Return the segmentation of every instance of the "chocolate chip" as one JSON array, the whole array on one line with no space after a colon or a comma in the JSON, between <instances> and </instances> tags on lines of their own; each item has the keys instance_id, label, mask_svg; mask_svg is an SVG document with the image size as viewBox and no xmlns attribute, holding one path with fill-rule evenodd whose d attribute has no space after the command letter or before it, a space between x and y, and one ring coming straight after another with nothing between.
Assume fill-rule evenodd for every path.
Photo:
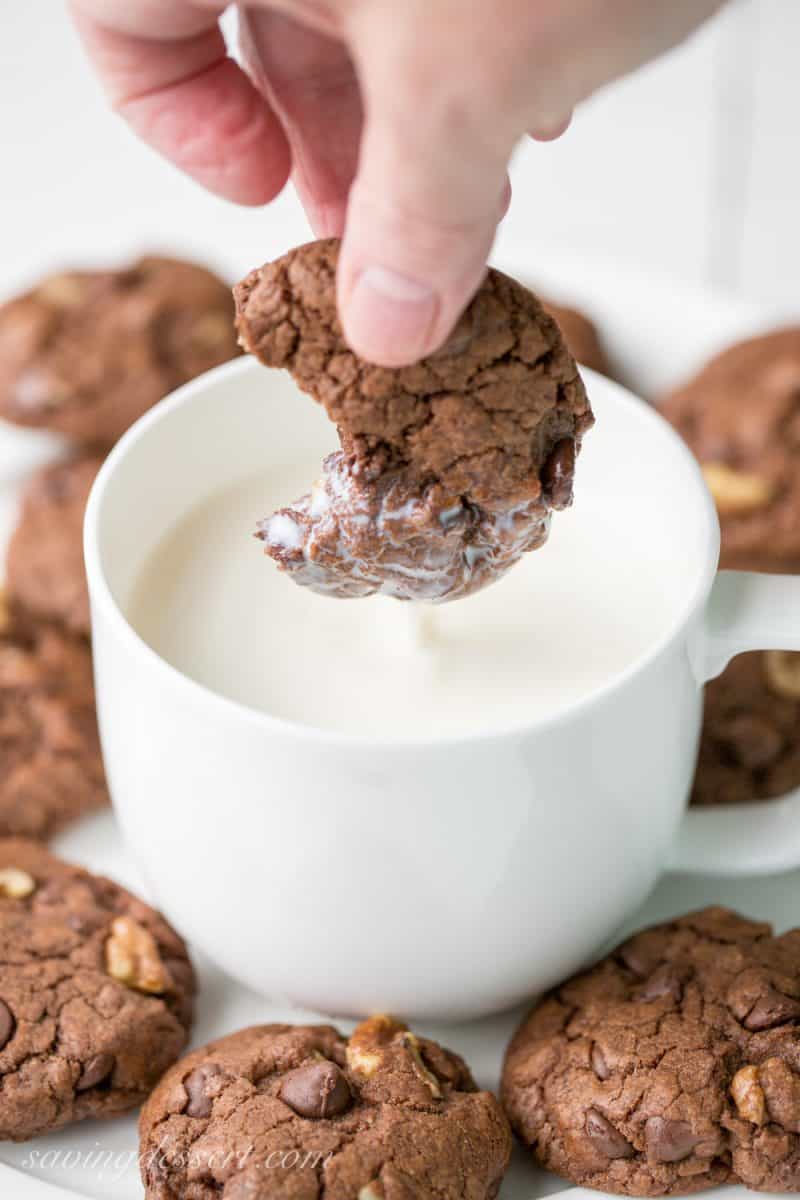
<instances>
[{"instance_id":1,"label":"chocolate chip","mask_svg":"<svg viewBox=\"0 0 800 1200\"><path fill-rule=\"evenodd\" d=\"M649 1157L657 1162L670 1163L681 1161L689 1156L701 1139L694 1134L690 1125L686 1122L658 1117L652 1117L647 1120L645 1127L645 1138Z\"/></svg>"},{"instance_id":2,"label":"chocolate chip","mask_svg":"<svg viewBox=\"0 0 800 1200\"><path fill-rule=\"evenodd\" d=\"M604 1054L597 1043L593 1043L590 1054L590 1059L592 1068L597 1078L603 1081L607 1080L611 1073L608 1067Z\"/></svg>"},{"instance_id":3,"label":"chocolate chip","mask_svg":"<svg viewBox=\"0 0 800 1200\"><path fill-rule=\"evenodd\" d=\"M633 1147L621 1133L596 1109L591 1108L586 1111L585 1124L585 1131L587 1136L595 1149L609 1159L627 1158L632 1156L635 1152Z\"/></svg>"},{"instance_id":4,"label":"chocolate chip","mask_svg":"<svg viewBox=\"0 0 800 1200\"><path fill-rule=\"evenodd\" d=\"M311 1118L333 1117L344 1112L352 1104L352 1095L346 1079L339 1067L329 1060L312 1062L289 1073L284 1080L279 1092L279 1098L300 1116Z\"/></svg>"},{"instance_id":5,"label":"chocolate chip","mask_svg":"<svg viewBox=\"0 0 800 1200\"><path fill-rule=\"evenodd\" d=\"M195 1118L206 1118L210 1116L212 1111L212 1099L208 1092L208 1085L215 1079L225 1073L218 1064L211 1063L202 1065L196 1068L183 1080L183 1086L188 1098L188 1102L184 1111L186 1115Z\"/></svg>"},{"instance_id":6,"label":"chocolate chip","mask_svg":"<svg viewBox=\"0 0 800 1200\"><path fill-rule=\"evenodd\" d=\"M0 1050L4 1049L13 1035L16 1024L14 1017L11 1011L4 1001L0 1000Z\"/></svg>"},{"instance_id":7,"label":"chocolate chip","mask_svg":"<svg viewBox=\"0 0 800 1200\"><path fill-rule=\"evenodd\" d=\"M744 1028L755 1032L762 1031L800 1018L800 1002L768 986L766 991L760 996L748 1013L743 1022Z\"/></svg>"},{"instance_id":8,"label":"chocolate chip","mask_svg":"<svg viewBox=\"0 0 800 1200\"><path fill-rule=\"evenodd\" d=\"M575 444L573 438L565 438L557 442L547 459L542 469L541 480L544 491L554 508L559 509L568 506L572 498L572 488L575 465Z\"/></svg>"},{"instance_id":9,"label":"chocolate chip","mask_svg":"<svg viewBox=\"0 0 800 1200\"><path fill-rule=\"evenodd\" d=\"M95 1087L107 1081L115 1066L115 1059L113 1055L105 1053L101 1053L87 1062L79 1079L75 1086L76 1092L83 1092Z\"/></svg>"},{"instance_id":10,"label":"chocolate chip","mask_svg":"<svg viewBox=\"0 0 800 1200\"><path fill-rule=\"evenodd\" d=\"M681 1000L683 988L683 976L672 964L663 964L654 971L636 993L636 999L647 1002L666 997L671 997L676 1004Z\"/></svg>"}]
</instances>

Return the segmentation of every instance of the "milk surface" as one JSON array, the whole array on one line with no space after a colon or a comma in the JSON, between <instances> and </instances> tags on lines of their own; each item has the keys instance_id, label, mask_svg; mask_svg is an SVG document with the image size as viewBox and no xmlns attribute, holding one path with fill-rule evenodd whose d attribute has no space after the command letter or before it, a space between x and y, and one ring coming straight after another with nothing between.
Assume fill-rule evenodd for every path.
<instances>
[{"instance_id":1,"label":"milk surface","mask_svg":"<svg viewBox=\"0 0 800 1200\"><path fill-rule=\"evenodd\" d=\"M578 492L574 509L554 516L549 543L528 556L497 584L465 600L437 606L414 606L387 598L336 600L299 588L266 557L253 535L257 521L307 490L307 463L252 478L203 502L168 531L143 566L131 598L127 617L146 642L179 671L225 696L281 718L325 729L392 739L469 736L553 715L619 675L671 627L680 598L679 572L664 570L662 544L648 536L647 515L628 510L623 517L595 486L591 494Z\"/></svg>"}]
</instances>

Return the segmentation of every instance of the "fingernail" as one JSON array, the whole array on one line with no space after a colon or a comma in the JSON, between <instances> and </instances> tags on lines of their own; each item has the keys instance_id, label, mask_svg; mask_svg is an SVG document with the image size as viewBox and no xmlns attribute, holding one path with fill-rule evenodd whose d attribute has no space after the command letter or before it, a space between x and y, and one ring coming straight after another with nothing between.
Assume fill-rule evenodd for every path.
<instances>
[{"instance_id":1,"label":"fingernail","mask_svg":"<svg viewBox=\"0 0 800 1200\"><path fill-rule=\"evenodd\" d=\"M345 334L352 348L365 360L388 366L398 366L417 361L427 353L431 331L437 314L438 303L437 296L428 286L379 266L365 268L359 276L347 302L344 314Z\"/></svg>"}]
</instances>

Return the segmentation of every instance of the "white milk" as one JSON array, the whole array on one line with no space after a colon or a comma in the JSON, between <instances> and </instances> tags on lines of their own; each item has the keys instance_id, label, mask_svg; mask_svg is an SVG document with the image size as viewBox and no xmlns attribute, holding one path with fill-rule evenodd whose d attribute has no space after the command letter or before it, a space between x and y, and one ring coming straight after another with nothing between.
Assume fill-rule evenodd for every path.
<instances>
[{"instance_id":1,"label":"white milk","mask_svg":"<svg viewBox=\"0 0 800 1200\"><path fill-rule=\"evenodd\" d=\"M413 606L385 598L334 600L299 588L266 557L253 534L257 521L307 488L307 464L247 481L202 503L166 534L139 576L128 613L133 626L162 657L188 676L230 698L282 718L322 728L392 738L469 735L553 714L619 674L667 630L675 614L676 596L643 522L630 507L621 521L616 506L597 494L580 494L573 510L555 515L548 545L529 555L500 582L471 598L439 606Z\"/></svg>"}]
</instances>

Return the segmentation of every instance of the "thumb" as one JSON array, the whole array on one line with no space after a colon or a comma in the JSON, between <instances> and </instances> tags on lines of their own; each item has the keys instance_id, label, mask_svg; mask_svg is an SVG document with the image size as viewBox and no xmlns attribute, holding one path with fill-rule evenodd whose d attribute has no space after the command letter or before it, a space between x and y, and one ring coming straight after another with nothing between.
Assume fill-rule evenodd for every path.
<instances>
[{"instance_id":1,"label":"thumb","mask_svg":"<svg viewBox=\"0 0 800 1200\"><path fill-rule=\"evenodd\" d=\"M481 282L497 226L507 207L509 191L506 169L515 138L496 113L481 108L482 91L456 61L446 38L439 39L429 11L422 32L408 15L418 6L410 2L399 19L396 5L357 5L351 47L363 94L365 117L358 171L350 192L338 277L339 308L346 340L361 357L384 366L401 366L416 361L440 347Z\"/></svg>"}]
</instances>

